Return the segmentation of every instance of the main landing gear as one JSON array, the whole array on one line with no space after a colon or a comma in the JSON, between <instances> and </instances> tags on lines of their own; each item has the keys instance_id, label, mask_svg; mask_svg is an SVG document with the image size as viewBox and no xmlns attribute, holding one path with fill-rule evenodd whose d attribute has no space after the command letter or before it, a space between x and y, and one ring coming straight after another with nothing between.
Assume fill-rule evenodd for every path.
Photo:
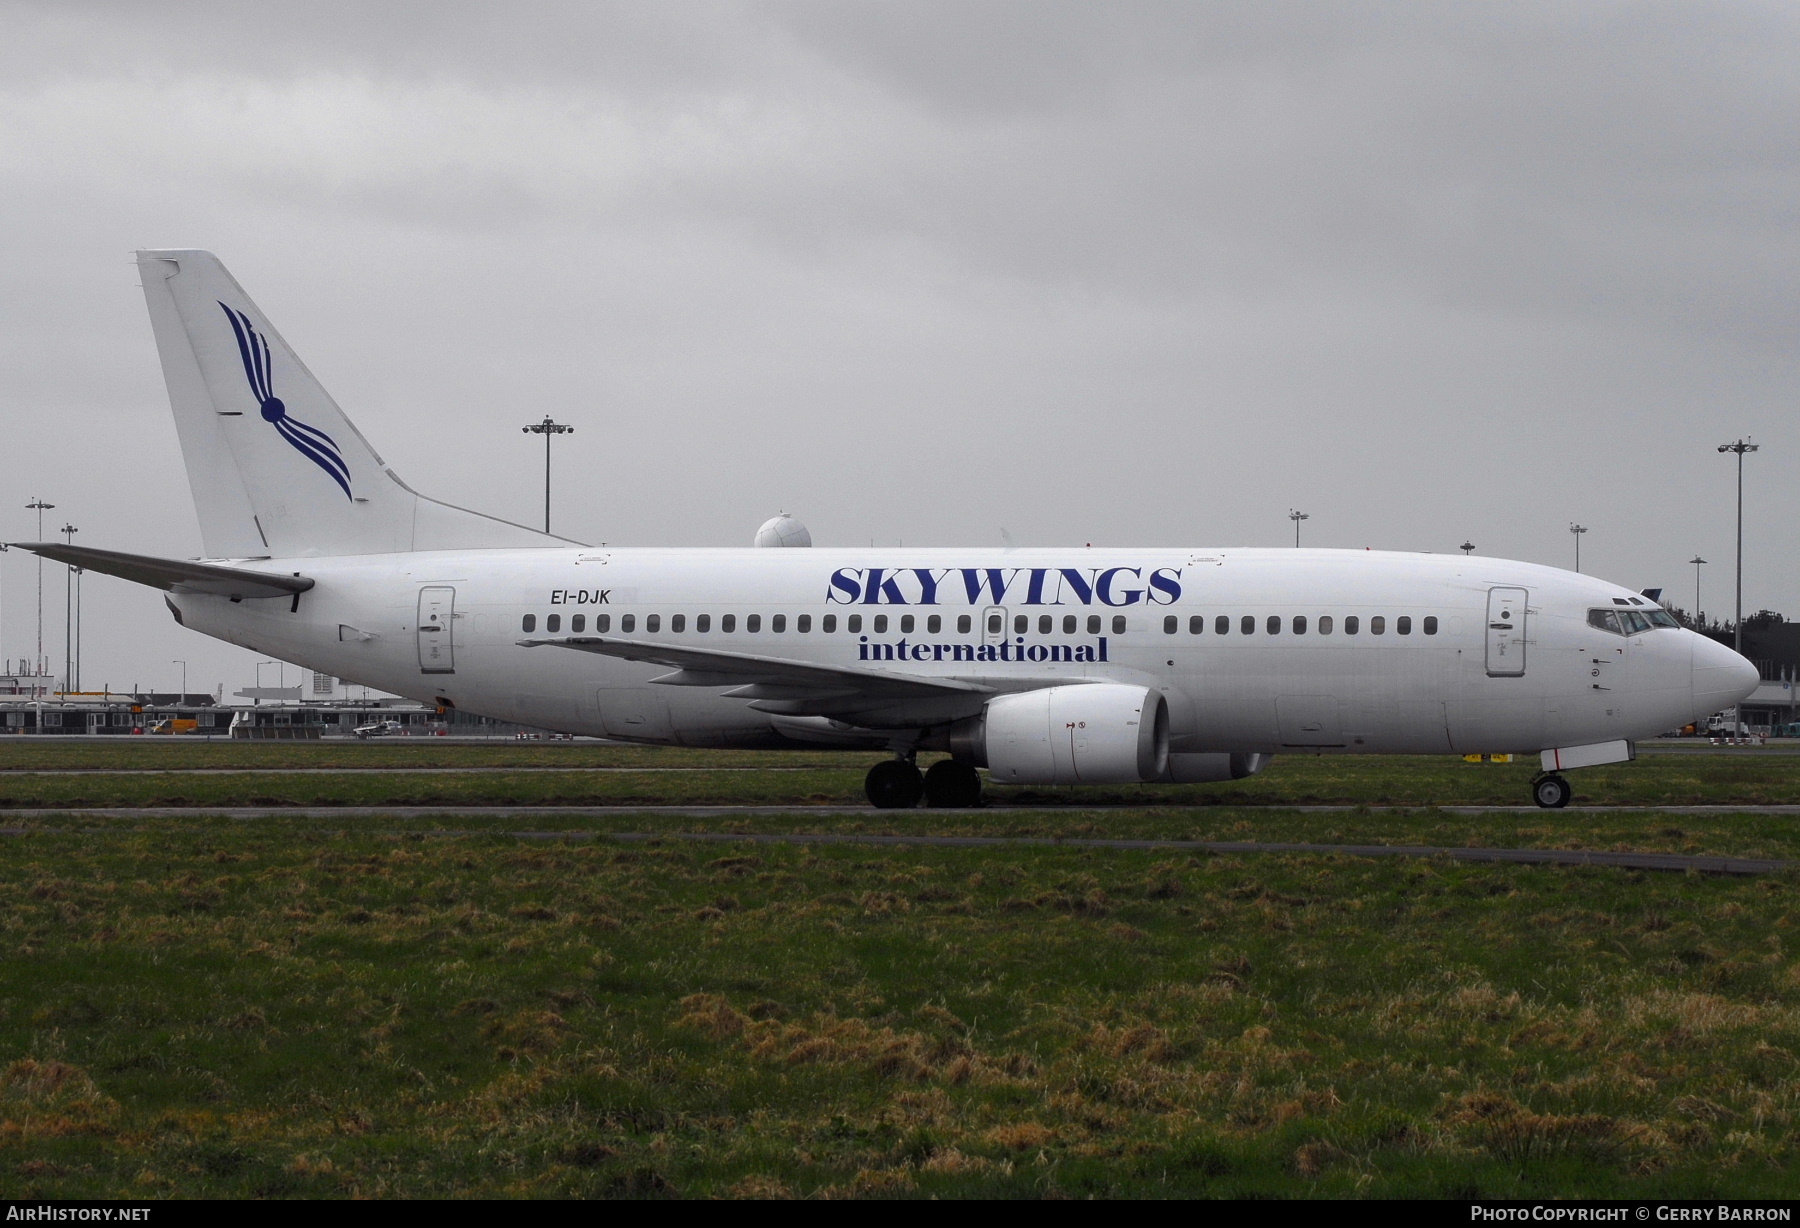
<instances>
[{"instance_id":1,"label":"main landing gear","mask_svg":"<svg viewBox=\"0 0 1800 1228\"><path fill-rule=\"evenodd\" d=\"M981 778L973 766L953 760L941 761L922 774L911 759L897 758L876 763L869 771L865 780L865 794L875 807L885 809L906 809L916 807L922 797L933 808L974 808L981 804Z\"/></svg>"},{"instance_id":2,"label":"main landing gear","mask_svg":"<svg viewBox=\"0 0 1800 1228\"><path fill-rule=\"evenodd\" d=\"M1560 809L1567 806L1572 796L1572 788L1566 779L1553 773L1541 775L1533 781L1532 790L1534 800L1540 808Z\"/></svg>"}]
</instances>

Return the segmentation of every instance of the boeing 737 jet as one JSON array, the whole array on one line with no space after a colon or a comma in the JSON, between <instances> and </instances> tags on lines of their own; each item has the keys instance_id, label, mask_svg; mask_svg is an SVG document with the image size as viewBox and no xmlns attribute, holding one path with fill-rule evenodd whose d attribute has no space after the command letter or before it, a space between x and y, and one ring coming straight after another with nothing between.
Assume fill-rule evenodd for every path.
<instances>
[{"instance_id":1,"label":"boeing 737 jet","mask_svg":"<svg viewBox=\"0 0 1800 1228\"><path fill-rule=\"evenodd\" d=\"M589 546L430 499L413 491L385 464L214 255L200 250L149 250L137 258L206 554L179 561L54 543L23 544L39 555L159 588L180 625L282 660L441 706L543 728L650 744L742 748L826 745L892 752L868 773L865 790L876 807L978 805L983 776L1008 784L1195 783L1246 777L1281 752L1353 754L1504 752L1542 754L1532 796L1543 807L1568 803L1566 770L1633 759L1635 742L1735 705L1757 686L1757 670L1736 653L1684 628L1646 596L1582 574L1493 558L1318 549L620 548ZM949 752L923 775L914 764L921 750Z\"/></svg>"}]
</instances>

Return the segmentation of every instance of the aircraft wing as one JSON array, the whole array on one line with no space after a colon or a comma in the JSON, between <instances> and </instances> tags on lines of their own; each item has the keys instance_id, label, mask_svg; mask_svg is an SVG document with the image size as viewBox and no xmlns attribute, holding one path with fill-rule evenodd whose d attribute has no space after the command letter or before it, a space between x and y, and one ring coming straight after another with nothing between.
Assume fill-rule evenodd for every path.
<instances>
[{"instance_id":1,"label":"aircraft wing","mask_svg":"<svg viewBox=\"0 0 1800 1228\"><path fill-rule=\"evenodd\" d=\"M219 595L235 598L267 598L292 596L314 587L315 580L302 576L271 573L191 561L172 560L56 543L7 543L11 546L80 568L114 576L167 591Z\"/></svg>"},{"instance_id":2,"label":"aircraft wing","mask_svg":"<svg viewBox=\"0 0 1800 1228\"><path fill-rule=\"evenodd\" d=\"M604 637L576 637L517 641L522 647L555 646L668 666L675 672L650 680L657 684L733 688L723 694L753 701L750 706L767 711L793 714L855 712L908 701L953 700L957 708L992 692L990 688L953 679L904 675L887 671L826 664L657 642Z\"/></svg>"}]
</instances>

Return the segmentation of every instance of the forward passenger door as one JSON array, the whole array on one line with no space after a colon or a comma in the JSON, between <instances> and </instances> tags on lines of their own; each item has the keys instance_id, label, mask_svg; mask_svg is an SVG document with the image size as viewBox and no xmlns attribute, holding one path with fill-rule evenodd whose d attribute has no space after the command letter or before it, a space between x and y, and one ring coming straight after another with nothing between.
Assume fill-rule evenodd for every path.
<instances>
[{"instance_id":1,"label":"forward passenger door","mask_svg":"<svg viewBox=\"0 0 1800 1228\"><path fill-rule=\"evenodd\" d=\"M1526 667L1527 622L1527 591L1520 588L1496 587L1489 590L1486 637L1486 671L1489 677L1514 677L1524 675Z\"/></svg>"}]
</instances>

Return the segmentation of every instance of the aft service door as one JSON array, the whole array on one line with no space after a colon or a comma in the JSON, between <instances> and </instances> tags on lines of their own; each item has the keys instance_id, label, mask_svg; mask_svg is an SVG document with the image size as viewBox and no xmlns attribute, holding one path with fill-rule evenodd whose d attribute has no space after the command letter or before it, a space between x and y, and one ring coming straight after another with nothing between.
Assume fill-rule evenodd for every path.
<instances>
[{"instance_id":1,"label":"aft service door","mask_svg":"<svg viewBox=\"0 0 1800 1228\"><path fill-rule=\"evenodd\" d=\"M1527 591L1519 588L1494 588L1489 591L1486 631L1486 672L1491 677L1523 676L1526 667L1527 621Z\"/></svg>"},{"instance_id":2,"label":"aft service door","mask_svg":"<svg viewBox=\"0 0 1800 1228\"><path fill-rule=\"evenodd\" d=\"M427 674L454 674L454 588L447 586L427 586L420 589L416 633L418 658L421 672Z\"/></svg>"}]
</instances>

